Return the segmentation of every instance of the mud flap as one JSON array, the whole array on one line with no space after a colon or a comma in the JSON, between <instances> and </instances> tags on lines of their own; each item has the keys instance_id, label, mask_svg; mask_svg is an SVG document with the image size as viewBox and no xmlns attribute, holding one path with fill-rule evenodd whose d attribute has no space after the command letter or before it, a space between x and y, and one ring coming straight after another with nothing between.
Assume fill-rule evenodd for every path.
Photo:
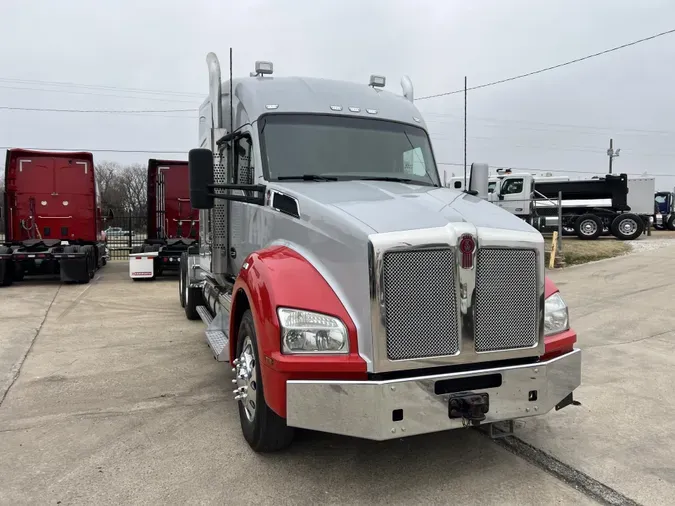
<instances>
[{"instance_id":1,"label":"mud flap","mask_svg":"<svg viewBox=\"0 0 675 506\"><path fill-rule=\"evenodd\" d=\"M7 286L12 283L13 277L13 262L10 256L0 256L0 286Z\"/></svg>"},{"instance_id":2,"label":"mud flap","mask_svg":"<svg viewBox=\"0 0 675 506\"><path fill-rule=\"evenodd\" d=\"M87 264L87 257L84 255L80 256L67 258L61 258L59 262L60 268L60 276L61 282L81 282L88 283L90 279Z\"/></svg>"}]
</instances>

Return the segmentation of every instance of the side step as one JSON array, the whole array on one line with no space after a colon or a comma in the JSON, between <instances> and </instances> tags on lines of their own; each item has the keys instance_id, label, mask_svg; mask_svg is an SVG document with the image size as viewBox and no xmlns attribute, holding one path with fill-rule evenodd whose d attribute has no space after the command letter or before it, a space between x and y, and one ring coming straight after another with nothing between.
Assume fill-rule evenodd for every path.
<instances>
[{"instance_id":1,"label":"side step","mask_svg":"<svg viewBox=\"0 0 675 506\"><path fill-rule=\"evenodd\" d=\"M197 311L200 317L207 327L205 333L207 342L212 351L215 359L220 362L229 362L229 356L228 337L221 329L224 327L217 325L222 320L222 316L218 314L213 318L208 310L205 306L198 306Z\"/></svg>"}]
</instances>

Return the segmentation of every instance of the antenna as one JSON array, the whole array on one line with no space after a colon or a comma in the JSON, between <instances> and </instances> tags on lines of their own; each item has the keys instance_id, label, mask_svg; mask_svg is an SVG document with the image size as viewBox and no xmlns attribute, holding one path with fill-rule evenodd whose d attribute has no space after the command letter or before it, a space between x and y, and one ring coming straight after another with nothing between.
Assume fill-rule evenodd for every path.
<instances>
[{"instance_id":1,"label":"antenna","mask_svg":"<svg viewBox=\"0 0 675 506\"><path fill-rule=\"evenodd\" d=\"M229 70L230 90L229 94L230 104L230 134L234 130L233 113L233 99L232 95L233 89L233 85L232 81L233 75L233 62L232 64L233 58L233 51L231 46L229 52Z\"/></svg>"}]
</instances>

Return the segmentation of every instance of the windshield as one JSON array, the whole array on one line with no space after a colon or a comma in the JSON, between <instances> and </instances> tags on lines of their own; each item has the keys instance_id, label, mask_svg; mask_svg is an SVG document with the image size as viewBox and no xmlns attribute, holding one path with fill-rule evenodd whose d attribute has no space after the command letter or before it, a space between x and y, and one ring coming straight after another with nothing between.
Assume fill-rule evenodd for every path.
<instances>
[{"instance_id":1,"label":"windshield","mask_svg":"<svg viewBox=\"0 0 675 506\"><path fill-rule=\"evenodd\" d=\"M335 180L366 179L401 179L415 183L441 186L426 132L418 127L381 120L324 115L302 115L276 114L263 117L259 123L263 163L266 179L271 181L297 178L301 180L314 175L316 179L327 178Z\"/></svg>"}]
</instances>

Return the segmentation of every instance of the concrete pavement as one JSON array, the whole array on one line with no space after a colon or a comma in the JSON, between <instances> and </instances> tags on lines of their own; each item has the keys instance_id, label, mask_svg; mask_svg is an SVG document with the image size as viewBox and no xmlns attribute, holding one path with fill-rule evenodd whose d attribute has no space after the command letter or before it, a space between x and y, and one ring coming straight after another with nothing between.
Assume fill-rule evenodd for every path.
<instances>
[{"instance_id":1,"label":"concrete pavement","mask_svg":"<svg viewBox=\"0 0 675 506\"><path fill-rule=\"evenodd\" d=\"M571 406L536 420L528 420L517 436L642 504L671 505L675 503L675 357L675 318L668 306L674 285L669 262L675 262L675 245L549 273L570 307L571 322L579 335L579 345L583 350L582 386L574 393L581 406Z\"/></svg>"},{"instance_id":2,"label":"concrete pavement","mask_svg":"<svg viewBox=\"0 0 675 506\"><path fill-rule=\"evenodd\" d=\"M28 290L24 283L0 290L0 378L11 378L30 348L19 374L0 407L0 504L318 504L496 504L500 505L597 504L573 488L474 431L455 431L382 443L305 432L288 452L266 456L254 454L242 439L228 366L215 362L204 340L202 323L186 321L179 304L176 279L134 283L126 277L126 263L111 262L100 271L100 278L88 285L67 286L45 285ZM585 349L583 382L578 398L582 403L522 425L517 435L643 504L669 504L673 489L673 424L665 415L675 407L667 386L672 373L672 333L643 339L673 326L667 310L655 311L651 304L665 293L668 279L659 266L674 258L675 249L667 248L552 274L572 308L572 317ZM23 314L29 323L19 338L14 316ZM36 340L32 340L53 297L53 302ZM11 382L2 380L0 397ZM648 375L637 366L646 360ZM634 314L650 309L642 320ZM624 297L619 290L634 292Z\"/></svg>"}]
</instances>

